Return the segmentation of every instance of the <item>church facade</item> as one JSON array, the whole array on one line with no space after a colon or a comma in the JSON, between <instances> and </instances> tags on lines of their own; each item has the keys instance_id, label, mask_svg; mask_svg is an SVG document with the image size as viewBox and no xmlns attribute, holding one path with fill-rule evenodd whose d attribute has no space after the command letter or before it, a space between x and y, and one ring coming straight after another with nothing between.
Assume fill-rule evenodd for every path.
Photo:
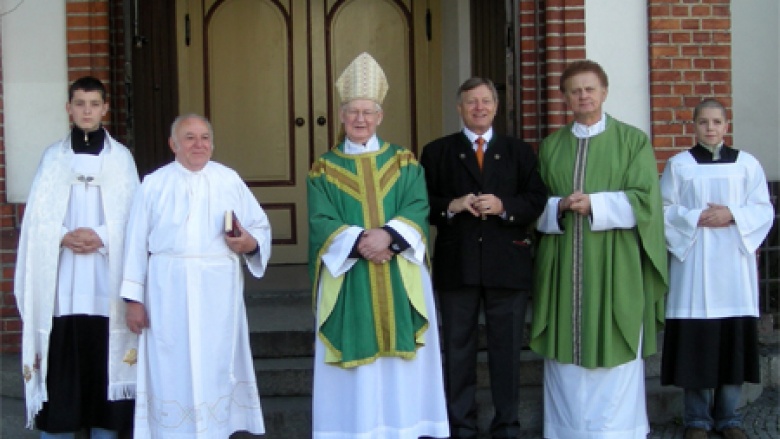
<instances>
[{"instance_id":1,"label":"church facade","mask_svg":"<svg viewBox=\"0 0 780 439\"><path fill-rule=\"evenodd\" d=\"M275 263L303 263L306 244L305 175L312 160L333 144L338 128L333 88L334 76L356 52L371 51L388 70L390 89L385 109L388 119L378 134L418 152L427 141L459 128L454 99L456 87L470 75L489 76L498 86L501 102L500 129L535 144L569 120L558 86L558 77L569 62L586 58L600 62L610 77L609 97L605 106L607 112L646 131L651 136L660 172L669 157L693 145L692 108L703 96L720 98L730 110L733 130L726 142L749 151L760 159L776 197L780 170L776 141L780 136L780 34L780 7L775 0L647 0L639 3L620 0L510 0L490 2L462 0L130 0L8 0L0 3L0 30L2 34L0 148L0 226L2 230L0 285L0 342L3 352L19 352L21 327L13 297L13 276L17 237L27 192L42 149L68 132L66 84L83 75L94 75L109 84L111 110L103 125L133 150L141 176L172 159L167 144L169 125L178 113L195 112L207 115L215 125L215 158L237 169L269 213L274 229ZM778 295L776 273L764 273L767 294ZM777 251L761 257L778 261ZM769 239L777 240L777 224Z\"/></svg>"}]
</instances>

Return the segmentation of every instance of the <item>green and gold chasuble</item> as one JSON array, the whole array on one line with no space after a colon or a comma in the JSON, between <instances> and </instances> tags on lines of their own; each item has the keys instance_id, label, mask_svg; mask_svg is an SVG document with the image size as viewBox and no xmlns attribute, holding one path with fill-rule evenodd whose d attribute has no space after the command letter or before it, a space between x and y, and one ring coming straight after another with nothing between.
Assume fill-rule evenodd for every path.
<instances>
[{"instance_id":1,"label":"green and gold chasuble","mask_svg":"<svg viewBox=\"0 0 780 439\"><path fill-rule=\"evenodd\" d=\"M382 356L393 356L408 359L414 358L417 348L422 346L423 335L428 326L427 311L424 304L420 267L399 256L384 264L375 264L361 257L348 272L335 279L323 265L321 258L337 235L351 225L367 229L381 227L391 220L401 221L417 230L427 243L428 200L423 171L411 152L405 148L380 141L382 147L376 152L353 155L344 154L343 143L328 151L312 165L308 180L308 199L310 234L309 247L309 267L315 298L321 285L317 319L318 335L327 348L326 362L343 367L353 367L369 363Z\"/></svg>"},{"instance_id":2,"label":"green and gold chasuble","mask_svg":"<svg viewBox=\"0 0 780 439\"><path fill-rule=\"evenodd\" d=\"M552 196L566 196L578 189L587 194L622 191L627 195L636 220L635 228L591 231L589 220L569 211L560 219L564 234L543 234L536 254L531 347L537 353L565 364L575 364L586 368L613 367L636 359L642 343L642 358L657 352L656 337L664 322L664 299L668 286L667 257L663 227L663 213L656 162L648 137L638 129L607 116L605 131L588 139L578 139L572 133L570 124L553 133L542 142L539 155L540 173Z\"/></svg>"}]
</instances>

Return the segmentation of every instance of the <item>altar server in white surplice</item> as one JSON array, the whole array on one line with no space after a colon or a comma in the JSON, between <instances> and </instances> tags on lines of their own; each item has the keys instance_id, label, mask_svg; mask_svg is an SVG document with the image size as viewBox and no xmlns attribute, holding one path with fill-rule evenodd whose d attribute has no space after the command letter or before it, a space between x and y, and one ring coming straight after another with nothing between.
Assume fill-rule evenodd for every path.
<instances>
[{"instance_id":1,"label":"altar server in white surplice","mask_svg":"<svg viewBox=\"0 0 780 439\"><path fill-rule=\"evenodd\" d=\"M256 278L263 275L270 255L271 229L266 215L246 185L235 171L210 160L213 150L213 129L206 119L197 115L185 115L176 119L172 126L169 144L175 155L175 161L146 176L135 198L126 233L126 260L121 295L128 301L127 324L132 331L141 334L139 345L139 368L134 431L135 438L172 438L227 439L233 432L244 430L254 434L264 434L264 425L251 353L243 292L242 260ZM225 232L225 213L235 212L239 236L233 237Z\"/></svg>"},{"instance_id":2,"label":"altar server in white surplice","mask_svg":"<svg viewBox=\"0 0 780 439\"><path fill-rule=\"evenodd\" d=\"M670 252L670 290L666 310L666 325L663 351L662 384L683 387L684 393L686 439L706 439L708 430L717 430L727 439L745 439L737 409L743 382L758 383L760 379L757 322L759 314L756 251L770 230L774 215L764 174L759 162L749 153L726 146L723 139L729 127L725 107L713 99L705 99L694 109L694 119L697 145L673 157L668 161L661 180L667 246Z\"/></svg>"},{"instance_id":3,"label":"altar server in white surplice","mask_svg":"<svg viewBox=\"0 0 780 439\"><path fill-rule=\"evenodd\" d=\"M134 160L129 151L110 136L100 123L108 110L105 85L98 78L87 76L77 79L70 87L66 109L73 123L71 133L45 150L32 185L21 228L14 286L15 297L23 323L22 369L25 386L27 427L40 429L42 438L72 439L77 432L88 429L92 439L113 439L132 425L136 370L135 355L138 337L126 328L124 322L125 305L118 295L121 278L124 228L138 181Z\"/></svg>"}]
</instances>

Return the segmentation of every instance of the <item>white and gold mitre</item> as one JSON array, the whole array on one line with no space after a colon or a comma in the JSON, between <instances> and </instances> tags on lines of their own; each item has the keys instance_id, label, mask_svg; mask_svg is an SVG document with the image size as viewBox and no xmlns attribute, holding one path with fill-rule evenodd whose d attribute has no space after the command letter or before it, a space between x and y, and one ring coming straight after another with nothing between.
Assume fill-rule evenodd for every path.
<instances>
[{"instance_id":1,"label":"white and gold mitre","mask_svg":"<svg viewBox=\"0 0 780 439\"><path fill-rule=\"evenodd\" d=\"M336 87L343 103L356 99L364 99L371 100L379 104L383 102L388 89L388 83L385 75L381 67L372 56L365 52L363 52L352 61L343 72L336 82Z\"/></svg>"}]
</instances>

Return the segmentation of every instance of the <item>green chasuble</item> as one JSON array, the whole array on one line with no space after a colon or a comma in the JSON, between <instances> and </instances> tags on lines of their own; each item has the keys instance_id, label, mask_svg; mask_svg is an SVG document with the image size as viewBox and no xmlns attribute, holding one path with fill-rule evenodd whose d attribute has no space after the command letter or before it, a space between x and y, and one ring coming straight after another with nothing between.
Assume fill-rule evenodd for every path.
<instances>
[{"instance_id":1,"label":"green chasuble","mask_svg":"<svg viewBox=\"0 0 780 439\"><path fill-rule=\"evenodd\" d=\"M579 140L571 132L572 124L563 127L542 141L539 156L540 173L552 196L566 197L577 188L587 194L624 191L636 218L635 228L591 231L588 219L568 210L559 221L564 234L542 234L536 254L531 347L537 353L565 364L575 364L586 368L613 367L636 359L642 342L642 358L657 352L656 337L664 322L664 299L668 286L667 257L663 227L663 213L656 162L650 140L641 130L607 116L605 131L588 139Z\"/></svg>"},{"instance_id":2,"label":"green chasuble","mask_svg":"<svg viewBox=\"0 0 780 439\"><path fill-rule=\"evenodd\" d=\"M341 144L327 152L312 165L308 180L308 199L310 234L309 247L309 267L315 298L321 284L317 321L318 335L327 347L326 362L344 367L353 367L372 362L380 356L392 356L411 359L422 344L422 337L428 326L427 312L423 299L420 267L398 255L385 264L376 264L361 258L342 276L334 278L322 263L321 258L337 235L351 225L367 229L381 227L391 220L401 221L417 230L427 243L427 220L429 209L423 170L409 150L379 141L382 146L377 152L353 155L346 155Z\"/></svg>"}]
</instances>

